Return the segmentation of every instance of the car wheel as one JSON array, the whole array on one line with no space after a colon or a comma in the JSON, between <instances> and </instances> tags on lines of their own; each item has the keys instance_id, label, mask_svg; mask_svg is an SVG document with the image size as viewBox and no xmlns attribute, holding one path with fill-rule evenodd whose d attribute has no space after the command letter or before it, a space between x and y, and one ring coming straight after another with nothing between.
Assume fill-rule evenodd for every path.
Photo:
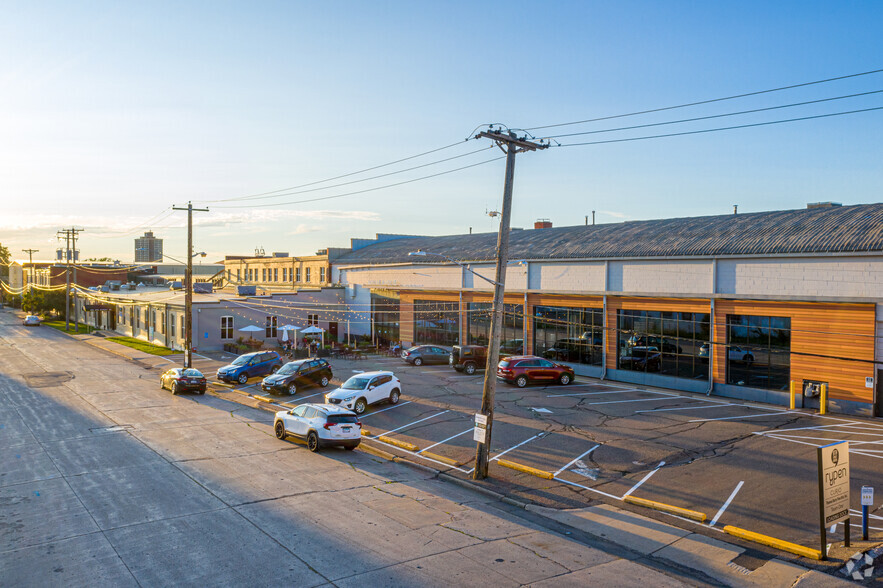
<instances>
[{"instance_id":1,"label":"car wheel","mask_svg":"<svg viewBox=\"0 0 883 588\"><path fill-rule=\"evenodd\" d=\"M200 388L198 392L200 395L204 395L206 393L206 389L204 388Z\"/></svg>"},{"instance_id":2,"label":"car wheel","mask_svg":"<svg viewBox=\"0 0 883 588\"><path fill-rule=\"evenodd\" d=\"M281 440L285 438L286 434L283 421L277 421L274 427L276 437Z\"/></svg>"},{"instance_id":3,"label":"car wheel","mask_svg":"<svg viewBox=\"0 0 883 588\"><path fill-rule=\"evenodd\" d=\"M178 388L177 383L173 383L171 389L171 391L173 395L177 395L178 393Z\"/></svg>"},{"instance_id":4,"label":"car wheel","mask_svg":"<svg viewBox=\"0 0 883 588\"><path fill-rule=\"evenodd\" d=\"M320 385L323 387L327 387L329 383L329 379L327 376L323 376L320 381Z\"/></svg>"},{"instance_id":5,"label":"car wheel","mask_svg":"<svg viewBox=\"0 0 883 588\"><path fill-rule=\"evenodd\" d=\"M319 448L319 441L318 436L315 431L311 431L307 437L307 445L308 449L312 452L318 452Z\"/></svg>"},{"instance_id":6,"label":"car wheel","mask_svg":"<svg viewBox=\"0 0 883 588\"><path fill-rule=\"evenodd\" d=\"M743 358L743 362L748 365L751 365L752 361L753 363L753 358L751 355L747 355L747 353Z\"/></svg>"},{"instance_id":7,"label":"car wheel","mask_svg":"<svg viewBox=\"0 0 883 588\"><path fill-rule=\"evenodd\" d=\"M522 375L517 378L516 377L515 383L517 387L522 388L523 388L527 385L528 381L527 377Z\"/></svg>"},{"instance_id":8,"label":"car wheel","mask_svg":"<svg viewBox=\"0 0 883 588\"><path fill-rule=\"evenodd\" d=\"M399 400L400 396L400 392L398 389L394 389L390 394L389 398L389 402L392 404L397 404Z\"/></svg>"},{"instance_id":9,"label":"car wheel","mask_svg":"<svg viewBox=\"0 0 883 588\"><path fill-rule=\"evenodd\" d=\"M422 359L418 357L419 358L415 358L412 365L419 366L423 364L423 360Z\"/></svg>"},{"instance_id":10,"label":"car wheel","mask_svg":"<svg viewBox=\"0 0 883 588\"><path fill-rule=\"evenodd\" d=\"M166 388L164 381L161 379L160 383L162 391L163 390Z\"/></svg>"},{"instance_id":11,"label":"car wheel","mask_svg":"<svg viewBox=\"0 0 883 588\"><path fill-rule=\"evenodd\" d=\"M367 408L367 401L363 398L359 398L354 405L353 411L358 415L363 414Z\"/></svg>"},{"instance_id":12,"label":"car wheel","mask_svg":"<svg viewBox=\"0 0 883 588\"><path fill-rule=\"evenodd\" d=\"M473 375L475 373L476 369L476 368L475 364L471 363L467 363L465 367L465 373L469 375Z\"/></svg>"},{"instance_id":13,"label":"car wheel","mask_svg":"<svg viewBox=\"0 0 883 588\"><path fill-rule=\"evenodd\" d=\"M347 445L343 447L348 451L352 451L352 450L356 449L357 446L355 445Z\"/></svg>"},{"instance_id":14,"label":"car wheel","mask_svg":"<svg viewBox=\"0 0 883 588\"><path fill-rule=\"evenodd\" d=\"M240 384L246 384L248 380L248 376L247 374L243 372L237 379Z\"/></svg>"},{"instance_id":15,"label":"car wheel","mask_svg":"<svg viewBox=\"0 0 883 588\"><path fill-rule=\"evenodd\" d=\"M289 395L293 395L297 393L297 388L296 384L292 382L288 386L288 391Z\"/></svg>"},{"instance_id":16,"label":"car wheel","mask_svg":"<svg viewBox=\"0 0 883 588\"><path fill-rule=\"evenodd\" d=\"M563 373L559 378L559 383L564 386L568 385L571 381L571 377L568 373Z\"/></svg>"}]
</instances>

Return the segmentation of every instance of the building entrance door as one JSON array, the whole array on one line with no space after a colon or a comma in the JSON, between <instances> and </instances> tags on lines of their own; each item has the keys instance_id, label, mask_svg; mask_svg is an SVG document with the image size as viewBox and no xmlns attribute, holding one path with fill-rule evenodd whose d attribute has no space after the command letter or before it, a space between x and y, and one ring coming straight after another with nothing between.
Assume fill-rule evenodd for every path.
<instances>
[{"instance_id":1,"label":"building entrance door","mask_svg":"<svg viewBox=\"0 0 883 588\"><path fill-rule=\"evenodd\" d=\"M336 342L338 341L338 322L328 322L328 331L331 341Z\"/></svg>"}]
</instances>

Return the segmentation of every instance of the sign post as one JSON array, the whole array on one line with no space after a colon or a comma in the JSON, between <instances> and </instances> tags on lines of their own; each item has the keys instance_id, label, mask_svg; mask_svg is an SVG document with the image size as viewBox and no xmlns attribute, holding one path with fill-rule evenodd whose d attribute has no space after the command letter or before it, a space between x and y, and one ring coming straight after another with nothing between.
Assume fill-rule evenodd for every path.
<instances>
[{"instance_id":1,"label":"sign post","mask_svg":"<svg viewBox=\"0 0 883 588\"><path fill-rule=\"evenodd\" d=\"M474 441L481 443L486 443L487 431L487 423L488 419L487 415L476 413L475 416Z\"/></svg>"},{"instance_id":2,"label":"sign post","mask_svg":"<svg viewBox=\"0 0 883 588\"><path fill-rule=\"evenodd\" d=\"M842 441L817 448L819 491L820 532L822 560L827 559L827 528L845 520L844 537L844 545L848 547L850 543L850 524L849 517L850 495L849 442Z\"/></svg>"},{"instance_id":3,"label":"sign post","mask_svg":"<svg viewBox=\"0 0 883 588\"><path fill-rule=\"evenodd\" d=\"M873 487L867 486L863 486L861 490L862 520L862 541L868 541L868 524L869 508L873 505L874 497L874 491Z\"/></svg>"}]
</instances>

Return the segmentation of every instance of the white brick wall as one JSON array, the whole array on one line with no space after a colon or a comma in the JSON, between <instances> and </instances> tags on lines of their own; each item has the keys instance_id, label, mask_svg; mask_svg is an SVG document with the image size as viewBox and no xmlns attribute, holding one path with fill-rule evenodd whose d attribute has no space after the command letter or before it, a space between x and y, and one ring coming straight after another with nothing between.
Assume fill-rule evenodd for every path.
<instances>
[{"instance_id":1,"label":"white brick wall","mask_svg":"<svg viewBox=\"0 0 883 588\"><path fill-rule=\"evenodd\" d=\"M718 293L740 295L768 295L844 297L866 297L883 298L883 260L876 258L831 258L722 260L718 261Z\"/></svg>"},{"instance_id":2,"label":"white brick wall","mask_svg":"<svg viewBox=\"0 0 883 588\"><path fill-rule=\"evenodd\" d=\"M605 283L604 270L604 262L563 262L559 263L543 262L531 262L530 267L530 289L535 290L560 291L570 292L603 291Z\"/></svg>"},{"instance_id":3,"label":"white brick wall","mask_svg":"<svg viewBox=\"0 0 883 588\"><path fill-rule=\"evenodd\" d=\"M609 291L616 292L655 293L706 294L711 293L712 283L712 260L687 261L611 261L609 265Z\"/></svg>"}]
</instances>

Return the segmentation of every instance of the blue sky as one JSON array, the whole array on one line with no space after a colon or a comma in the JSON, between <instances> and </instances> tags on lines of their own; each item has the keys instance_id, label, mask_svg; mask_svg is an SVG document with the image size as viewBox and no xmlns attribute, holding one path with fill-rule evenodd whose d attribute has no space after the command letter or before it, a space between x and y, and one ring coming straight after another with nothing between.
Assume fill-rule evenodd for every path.
<instances>
[{"instance_id":1,"label":"blue sky","mask_svg":"<svg viewBox=\"0 0 883 588\"><path fill-rule=\"evenodd\" d=\"M183 213L163 213L190 200L213 211L199 215L194 246L214 257L252 252L256 247L302 255L380 232L447 234L496 230L496 222L484 213L501 205L503 161L397 187L317 202L258 208L220 208L244 202L213 202L310 183L457 142L485 122L525 128L657 108L883 68L883 4L876 2L330 2L6 2L0 29L0 241L16 254L26 246L52 252L55 230L73 223L84 227L82 254L132 260L133 238L148 228L165 238L167 253L184 256ZM728 213L736 203L741 211L798 208L820 199L851 203L881 201L883 110L848 116L690 136L548 150L518 156L512 225L529 228L537 218L550 218L556 226L578 224L595 209L598 222ZM719 114L883 89L883 73L837 82L673 111L560 128L555 132L577 132ZM694 123L586 136L582 140L635 137L883 106L883 93L826 103ZM500 152L490 150L387 178L258 203L284 202L375 187L490 159ZM333 183L355 180L466 153L488 145L471 141L436 154Z\"/></svg>"}]
</instances>

